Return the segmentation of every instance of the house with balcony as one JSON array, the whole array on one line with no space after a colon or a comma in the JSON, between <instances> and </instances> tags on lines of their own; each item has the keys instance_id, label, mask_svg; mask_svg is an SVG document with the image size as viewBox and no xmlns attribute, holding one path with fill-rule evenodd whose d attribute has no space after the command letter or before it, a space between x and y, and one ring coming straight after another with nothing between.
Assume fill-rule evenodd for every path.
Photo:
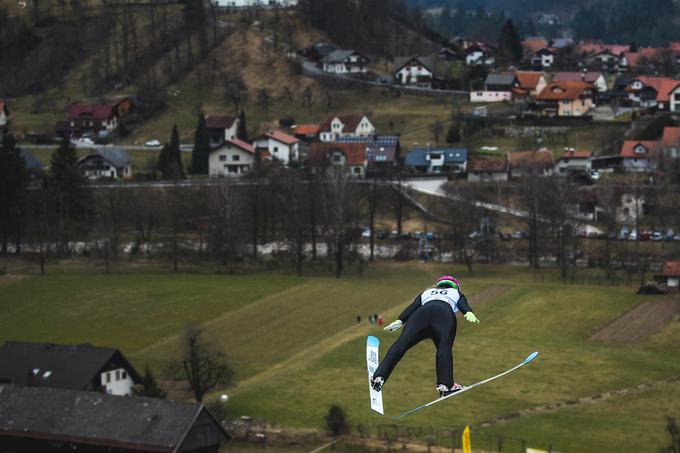
<instances>
[{"instance_id":1,"label":"house with balcony","mask_svg":"<svg viewBox=\"0 0 680 453\"><path fill-rule=\"evenodd\" d=\"M109 104L74 104L69 109L67 121L58 121L55 128L57 136L67 138L90 137L101 138L105 138L112 134L116 129L118 125L118 121L113 106Z\"/></svg>"},{"instance_id":2,"label":"house with balcony","mask_svg":"<svg viewBox=\"0 0 680 453\"><path fill-rule=\"evenodd\" d=\"M260 136L253 141L253 145L257 152L266 151L271 158L275 159L285 165L292 161L299 160L299 150L300 140L283 132L271 130Z\"/></svg>"},{"instance_id":3,"label":"house with balcony","mask_svg":"<svg viewBox=\"0 0 680 453\"><path fill-rule=\"evenodd\" d=\"M367 67L370 61L367 57L354 50L335 50L322 59L322 68L324 72L339 74L362 74L367 72Z\"/></svg>"},{"instance_id":4,"label":"house with balcony","mask_svg":"<svg viewBox=\"0 0 680 453\"><path fill-rule=\"evenodd\" d=\"M94 180L99 179L109 179L113 180L124 179L129 179L133 177L132 166L133 159L124 151L116 148L102 147L93 150L87 155L79 160L77 165L81 172L86 178Z\"/></svg>"},{"instance_id":5,"label":"house with balcony","mask_svg":"<svg viewBox=\"0 0 680 453\"><path fill-rule=\"evenodd\" d=\"M239 120L236 116L222 115L209 115L205 117L206 123L206 127L210 140L210 146L215 147L220 146L226 142L226 141L236 139L239 125Z\"/></svg>"},{"instance_id":6,"label":"house with balcony","mask_svg":"<svg viewBox=\"0 0 680 453\"><path fill-rule=\"evenodd\" d=\"M568 176L577 173L585 173L590 172L591 168L592 151L568 149L559 158L555 166L555 173L560 176Z\"/></svg>"},{"instance_id":7,"label":"house with balcony","mask_svg":"<svg viewBox=\"0 0 680 453\"><path fill-rule=\"evenodd\" d=\"M395 68L393 72L394 81L398 84L403 85L423 87L428 88L432 86L432 81L434 77L434 57L430 56L423 57L419 56L413 56L411 57L400 57L395 59Z\"/></svg>"},{"instance_id":8,"label":"house with balcony","mask_svg":"<svg viewBox=\"0 0 680 453\"><path fill-rule=\"evenodd\" d=\"M330 116L319 126L319 139L323 142L334 142L341 138L350 137L368 137L374 135L376 131L374 126L366 115L349 114L347 115L340 115Z\"/></svg>"},{"instance_id":9,"label":"house with balcony","mask_svg":"<svg viewBox=\"0 0 680 453\"><path fill-rule=\"evenodd\" d=\"M513 178L525 177L534 175L541 176L550 176L553 174L555 165L551 151L544 148L538 150L511 152L507 154L507 159L510 169L510 177Z\"/></svg>"},{"instance_id":10,"label":"house with balcony","mask_svg":"<svg viewBox=\"0 0 680 453\"><path fill-rule=\"evenodd\" d=\"M211 150L209 156L209 175L212 177L228 177L245 175L250 173L256 160L256 151L254 147L248 143L235 138L224 142Z\"/></svg>"},{"instance_id":11,"label":"house with balcony","mask_svg":"<svg viewBox=\"0 0 680 453\"><path fill-rule=\"evenodd\" d=\"M435 147L433 148L412 148L405 156L405 165L406 169L413 173L430 174L459 174L467 172L468 156L468 150L465 148L453 148Z\"/></svg>"},{"instance_id":12,"label":"house with balcony","mask_svg":"<svg viewBox=\"0 0 680 453\"><path fill-rule=\"evenodd\" d=\"M546 86L536 98L536 103L543 116L558 117L584 116L588 114L589 110L595 105L594 100L596 91L593 85L589 83L581 81L564 81L560 82L552 82Z\"/></svg>"}]
</instances>

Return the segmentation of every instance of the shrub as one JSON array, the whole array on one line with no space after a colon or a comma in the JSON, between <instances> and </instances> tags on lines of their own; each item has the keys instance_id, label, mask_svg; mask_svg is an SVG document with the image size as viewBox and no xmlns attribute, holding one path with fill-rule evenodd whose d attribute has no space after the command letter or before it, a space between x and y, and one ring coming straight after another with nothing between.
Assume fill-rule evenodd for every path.
<instances>
[{"instance_id":1,"label":"shrub","mask_svg":"<svg viewBox=\"0 0 680 453\"><path fill-rule=\"evenodd\" d=\"M332 405L329 409L329 413L325 418L326 425L330 432L334 437L340 435L344 434L348 434L350 430L344 411L340 407L336 405Z\"/></svg>"}]
</instances>

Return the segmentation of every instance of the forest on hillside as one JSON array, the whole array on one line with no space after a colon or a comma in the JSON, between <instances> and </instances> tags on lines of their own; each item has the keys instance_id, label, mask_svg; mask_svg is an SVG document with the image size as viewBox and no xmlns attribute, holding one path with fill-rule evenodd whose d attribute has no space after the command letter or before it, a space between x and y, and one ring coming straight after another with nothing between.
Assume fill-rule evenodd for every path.
<instances>
[{"instance_id":1,"label":"forest on hillside","mask_svg":"<svg viewBox=\"0 0 680 453\"><path fill-rule=\"evenodd\" d=\"M473 38L482 39L485 35L497 36L506 17L513 18L520 26L520 32L526 36L540 34L548 37L565 36L579 40L588 39L599 39L609 43L635 44L639 46L657 46L672 41L680 41L680 30L677 26L680 11L673 0L648 0L644 1L632 0L576 0L572 1L560 0L409 0L411 7L424 10L436 7L443 8L439 14L429 20L430 26L439 33L449 37L464 34ZM560 26L542 26L537 19L540 13L556 13L562 21Z\"/></svg>"}]
</instances>

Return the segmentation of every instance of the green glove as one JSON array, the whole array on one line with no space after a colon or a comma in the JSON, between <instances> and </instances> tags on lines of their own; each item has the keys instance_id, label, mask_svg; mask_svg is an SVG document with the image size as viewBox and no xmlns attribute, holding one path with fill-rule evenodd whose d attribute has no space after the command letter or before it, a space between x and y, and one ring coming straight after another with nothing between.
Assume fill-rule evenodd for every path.
<instances>
[{"instance_id":1,"label":"green glove","mask_svg":"<svg viewBox=\"0 0 680 453\"><path fill-rule=\"evenodd\" d=\"M480 322L473 312L469 311L464 316L466 320L472 323L478 323Z\"/></svg>"}]
</instances>

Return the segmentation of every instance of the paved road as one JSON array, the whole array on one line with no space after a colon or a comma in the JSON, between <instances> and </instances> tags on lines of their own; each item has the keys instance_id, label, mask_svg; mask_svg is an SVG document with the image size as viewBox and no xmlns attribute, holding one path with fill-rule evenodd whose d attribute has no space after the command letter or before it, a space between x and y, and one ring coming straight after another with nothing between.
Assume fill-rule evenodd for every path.
<instances>
[{"instance_id":1,"label":"paved road","mask_svg":"<svg viewBox=\"0 0 680 453\"><path fill-rule=\"evenodd\" d=\"M110 145L99 145L92 147L80 146L76 146L76 149L88 149L105 148L109 147L129 151L160 151L161 147L149 147L142 145L138 145L112 144ZM60 146L57 144L40 144L20 143L19 146L28 150L35 149L40 149L55 150ZM191 152L193 149L193 144L181 144L179 149L183 152Z\"/></svg>"},{"instance_id":2,"label":"paved road","mask_svg":"<svg viewBox=\"0 0 680 453\"><path fill-rule=\"evenodd\" d=\"M404 185L416 191L435 196L449 198L463 202L467 202L462 198L444 191L444 186L447 181L446 178L437 179L414 179L405 181ZM525 210L512 208L501 205L479 201L475 201L473 204L478 207L488 210L502 213L522 218L529 218L529 213ZM575 220L577 226L583 229L587 233L595 233L600 234L604 232L595 226L579 220Z\"/></svg>"}]
</instances>

